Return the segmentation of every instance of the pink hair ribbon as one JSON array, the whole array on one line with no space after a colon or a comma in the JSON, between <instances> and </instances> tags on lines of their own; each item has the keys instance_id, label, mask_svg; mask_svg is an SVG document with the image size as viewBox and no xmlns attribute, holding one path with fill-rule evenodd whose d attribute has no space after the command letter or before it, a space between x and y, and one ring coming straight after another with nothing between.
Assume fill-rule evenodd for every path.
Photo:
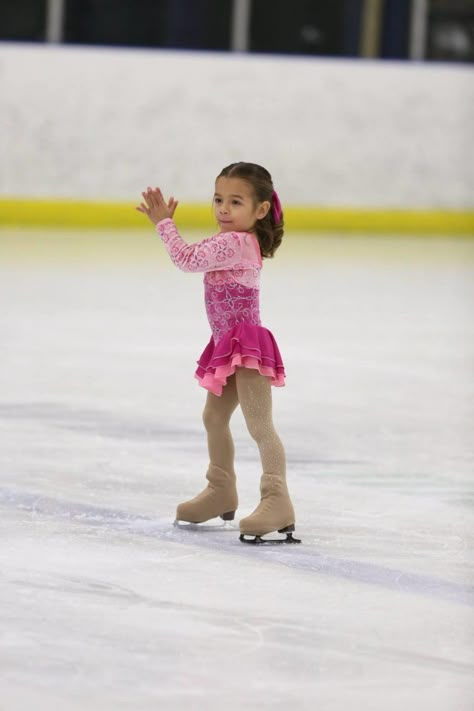
<instances>
[{"instance_id":1,"label":"pink hair ribbon","mask_svg":"<svg viewBox=\"0 0 474 711\"><path fill-rule=\"evenodd\" d=\"M283 212L282 213L282 208L277 192L273 190L272 197L272 213L274 221L277 225L281 221Z\"/></svg>"}]
</instances>

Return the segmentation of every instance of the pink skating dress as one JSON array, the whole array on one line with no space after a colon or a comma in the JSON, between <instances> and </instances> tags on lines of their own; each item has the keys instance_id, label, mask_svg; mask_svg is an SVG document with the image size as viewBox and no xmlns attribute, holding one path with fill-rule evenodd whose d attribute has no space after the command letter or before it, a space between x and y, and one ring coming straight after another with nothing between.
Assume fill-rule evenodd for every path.
<instances>
[{"instance_id":1,"label":"pink skating dress","mask_svg":"<svg viewBox=\"0 0 474 711\"><path fill-rule=\"evenodd\" d=\"M168 218L159 222L156 228L174 264L184 272L204 272L205 302L207 315L212 332L212 337L200 357L195 375L202 387L219 396L229 377L235 372L237 367L246 367L256 369L263 375L269 377L273 386L285 385L284 367L278 346L272 333L261 325L259 303L260 275L262 260L258 240L253 234L238 232L219 233L198 243L188 244L181 238L173 220Z\"/></svg>"}]
</instances>

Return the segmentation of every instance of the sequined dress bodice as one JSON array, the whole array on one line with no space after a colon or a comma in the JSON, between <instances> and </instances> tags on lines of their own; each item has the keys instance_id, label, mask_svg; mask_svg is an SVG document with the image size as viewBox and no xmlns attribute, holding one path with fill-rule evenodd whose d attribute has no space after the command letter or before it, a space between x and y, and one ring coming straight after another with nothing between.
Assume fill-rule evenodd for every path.
<instances>
[{"instance_id":1,"label":"sequined dress bodice","mask_svg":"<svg viewBox=\"0 0 474 711\"><path fill-rule=\"evenodd\" d=\"M204 272L205 299L206 313L216 343L224 334L239 323L246 323L261 326L259 305L260 275L262 262L257 239L253 234L235 232L221 233L195 244L187 244L180 236L173 221L166 219L157 224L157 229L173 262L183 271L194 272Z\"/></svg>"}]
</instances>

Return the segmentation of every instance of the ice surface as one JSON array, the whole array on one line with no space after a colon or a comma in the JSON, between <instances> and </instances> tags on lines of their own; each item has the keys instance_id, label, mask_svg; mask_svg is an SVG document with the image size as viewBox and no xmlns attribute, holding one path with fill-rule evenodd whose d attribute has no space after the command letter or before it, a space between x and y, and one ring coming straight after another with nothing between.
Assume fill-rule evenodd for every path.
<instances>
[{"instance_id":1,"label":"ice surface","mask_svg":"<svg viewBox=\"0 0 474 711\"><path fill-rule=\"evenodd\" d=\"M262 317L278 340L287 368L287 388L274 390L275 422L287 449L289 479L302 546L264 549L241 545L236 530L186 531L172 527L176 504L201 489L208 458L200 415L206 394L193 378L194 363L210 336L203 309L201 277L177 272L152 235L0 232L0 679L2 711L39 710L267 710L469 711L473 696L473 465L474 243L458 238L288 236L274 262L266 262L262 282ZM241 517L257 504L259 470L257 452L238 411L234 418Z\"/></svg>"}]
</instances>

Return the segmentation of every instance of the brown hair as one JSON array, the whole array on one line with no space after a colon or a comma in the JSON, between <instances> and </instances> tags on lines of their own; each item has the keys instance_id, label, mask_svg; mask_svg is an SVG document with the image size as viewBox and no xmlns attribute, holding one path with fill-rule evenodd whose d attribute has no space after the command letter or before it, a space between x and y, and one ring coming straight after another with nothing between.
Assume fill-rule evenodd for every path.
<instances>
[{"instance_id":1,"label":"brown hair","mask_svg":"<svg viewBox=\"0 0 474 711\"><path fill-rule=\"evenodd\" d=\"M282 212L279 222L275 222L273 211L273 195L274 189L272 179L270 174L266 169L259 165L253 163L243 162L240 162L231 164L224 168L217 177L239 178L248 182L251 186L253 190L256 203L266 201L270 202L271 207L264 218L257 220L256 227L256 233L260 246L262 257L273 257L276 250L281 244L284 231L284 217Z\"/></svg>"}]
</instances>

